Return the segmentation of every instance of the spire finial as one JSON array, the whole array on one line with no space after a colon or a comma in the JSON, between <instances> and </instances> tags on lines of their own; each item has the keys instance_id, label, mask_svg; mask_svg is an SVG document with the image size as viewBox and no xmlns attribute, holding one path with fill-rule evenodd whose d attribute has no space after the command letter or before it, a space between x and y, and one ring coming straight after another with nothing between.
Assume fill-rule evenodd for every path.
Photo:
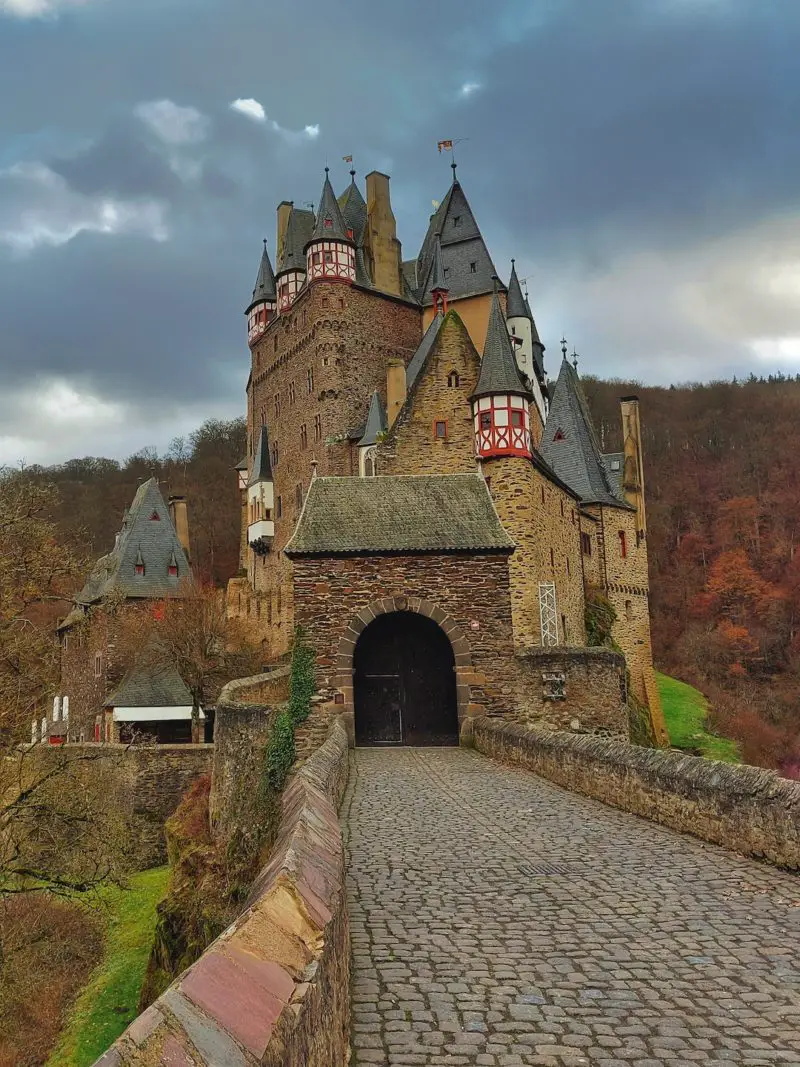
<instances>
[{"instance_id":1,"label":"spire finial","mask_svg":"<svg viewBox=\"0 0 800 1067\"><path fill-rule=\"evenodd\" d=\"M267 245L267 238L263 238L263 246L265 251L266 251Z\"/></svg>"},{"instance_id":2,"label":"spire finial","mask_svg":"<svg viewBox=\"0 0 800 1067\"><path fill-rule=\"evenodd\" d=\"M356 173L355 167L351 167L350 171L349 172L351 176L352 179L354 180Z\"/></svg>"},{"instance_id":3,"label":"spire finial","mask_svg":"<svg viewBox=\"0 0 800 1067\"><path fill-rule=\"evenodd\" d=\"M567 358L568 345L566 339L562 335L561 346L562 352L564 360L568 359Z\"/></svg>"},{"instance_id":4,"label":"spire finial","mask_svg":"<svg viewBox=\"0 0 800 1067\"><path fill-rule=\"evenodd\" d=\"M453 172L453 180L455 183L456 179L456 174L457 164L455 160L454 158L450 165Z\"/></svg>"},{"instance_id":5,"label":"spire finial","mask_svg":"<svg viewBox=\"0 0 800 1067\"><path fill-rule=\"evenodd\" d=\"M578 362L578 355L573 345L572 359L573 367L577 372Z\"/></svg>"},{"instance_id":6,"label":"spire finial","mask_svg":"<svg viewBox=\"0 0 800 1067\"><path fill-rule=\"evenodd\" d=\"M329 168L326 163L325 169L326 177L328 176L329 172Z\"/></svg>"},{"instance_id":7,"label":"spire finial","mask_svg":"<svg viewBox=\"0 0 800 1067\"><path fill-rule=\"evenodd\" d=\"M514 268L515 264L515 259L513 256L511 259L512 269Z\"/></svg>"}]
</instances>

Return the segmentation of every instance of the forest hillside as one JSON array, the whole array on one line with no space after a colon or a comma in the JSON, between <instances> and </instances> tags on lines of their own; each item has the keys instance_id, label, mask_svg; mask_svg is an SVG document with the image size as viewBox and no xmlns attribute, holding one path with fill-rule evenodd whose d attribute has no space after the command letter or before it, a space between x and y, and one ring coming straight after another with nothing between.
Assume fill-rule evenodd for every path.
<instances>
[{"instance_id":1,"label":"forest hillside","mask_svg":"<svg viewBox=\"0 0 800 1067\"><path fill-rule=\"evenodd\" d=\"M743 759L800 777L800 380L779 377L664 388L584 377L583 382L604 451L619 451L622 447L618 398L636 391L640 398L644 439L655 661L661 670L698 686L710 699L712 723L720 733L740 741ZM75 459L51 468L31 468L32 476L57 483L62 496L57 521L66 539L91 560L108 551L138 484L154 472L165 494L180 493L188 498L194 564L202 577L222 585L238 568L240 504L233 467L245 452L245 421L209 421L187 438L177 438L163 457L146 448L123 463L97 458Z\"/></svg>"},{"instance_id":2,"label":"forest hillside","mask_svg":"<svg viewBox=\"0 0 800 1067\"><path fill-rule=\"evenodd\" d=\"M644 444L654 652L659 668L700 688L710 699L712 722L720 733L739 740L745 761L778 768L787 776L800 777L800 412L800 379L777 377L664 388L642 386L635 382L582 379L605 452L622 448L618 397L635 392L640 398Z\"/></svg>"}]
</instances>

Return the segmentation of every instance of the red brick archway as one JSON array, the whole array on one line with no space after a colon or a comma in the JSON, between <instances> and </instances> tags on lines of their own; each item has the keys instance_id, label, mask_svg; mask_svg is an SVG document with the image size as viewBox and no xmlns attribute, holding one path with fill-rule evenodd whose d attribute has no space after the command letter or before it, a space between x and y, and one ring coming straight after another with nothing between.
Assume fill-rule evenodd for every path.
<instances>
[{"instance_id":1,"label":"red brick archway","mask_svg":"<svg viewBox=\"0 0 800 1067\"><path fill-rule=\"evenodd\" d=\"M473 674L473 663L468 641L461 627L443 610L429 601L420 598L397 596L374 601L360 611L351 620L337 647L335 684L343 699L344 711L353 727L354 721L353 659L356 644L363 630L380 615L403 611L421 614L437 623L448 639L452 647L455 661L457 712L460 726L468 718L472 695L470 680Z\"/></svg>"}]
</instances>

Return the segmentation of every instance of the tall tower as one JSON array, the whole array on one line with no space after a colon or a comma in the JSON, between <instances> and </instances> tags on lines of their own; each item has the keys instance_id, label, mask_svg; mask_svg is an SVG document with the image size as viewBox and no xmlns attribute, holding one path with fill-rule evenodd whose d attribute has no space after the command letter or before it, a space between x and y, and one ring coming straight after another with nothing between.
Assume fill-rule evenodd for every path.
<instances>
[{"instance_id":1,"label":"tall tower","mask_svg":"<svg viewBox=\"0 0 800 1067\"><path fill-rule=\"evenodd\" d=\"M521 376L515 360L507 327L495 287L488 323L479 379L471 398L477 455L481 459L506 456L532 457L530 405L535 397Z\"/></svg>"},{"instance_id":2,"label":"tall tower","mask_svg":"<svg viewBox=\"0 0 800 1067\"><path fill-rule=\"evenodd\" d=\"M523 295L513 259L507 297L507 327L514 348L517 365L522 374L530 381L540 423L539 432L543 426L547 416L546 397L547 393L543 359L545 348L541 341L527 300ZM534 435L537 441L542 437L540 432Z\"/></svg>"},{"instance_id":3,"label":"tall tower","mask_svg":"<svg viewBox=\"0 0 800 1067\"><path fill-rule=\"evenodd\" d=\"M355 282L355 245L353 229L347 226L329 180L329 171L326 166L324 183L314 229L305 247L307 276L309 284L319 281L334 281Z\"/></svg>"},{"instance_id":4,"label":"tall tower","mask_svg":"<svg viewBox=\"0 0 800 1067\"><path fill-rule=\"evenodd\" d=\"M274 273L267 249L267 242L264 238L263 250L255 286L252 295L252 299L245 311L248 323L248 344L252 347L265 331L268 324L276 314L277 306L277 293Z\"/></svg>"}]
</instances>

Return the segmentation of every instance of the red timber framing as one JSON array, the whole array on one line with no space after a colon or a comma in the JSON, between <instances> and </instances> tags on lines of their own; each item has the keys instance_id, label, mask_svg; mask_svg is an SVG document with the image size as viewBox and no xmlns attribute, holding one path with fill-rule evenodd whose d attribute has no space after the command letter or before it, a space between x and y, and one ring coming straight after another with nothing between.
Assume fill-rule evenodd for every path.
<instances>
[{"instance_id":1,"label":"red timber framing","mask_svg":"<svg viewBox=\"0 0 800 1067\"><path fill-rule=\"evenodd\" d=\"M474 405L474 427L477 453L479 457L510 455L528 457L532 455L529 406L524 398L514 395L501 394L493 396L479 398Z\"/></svg>"}]
</instances>

